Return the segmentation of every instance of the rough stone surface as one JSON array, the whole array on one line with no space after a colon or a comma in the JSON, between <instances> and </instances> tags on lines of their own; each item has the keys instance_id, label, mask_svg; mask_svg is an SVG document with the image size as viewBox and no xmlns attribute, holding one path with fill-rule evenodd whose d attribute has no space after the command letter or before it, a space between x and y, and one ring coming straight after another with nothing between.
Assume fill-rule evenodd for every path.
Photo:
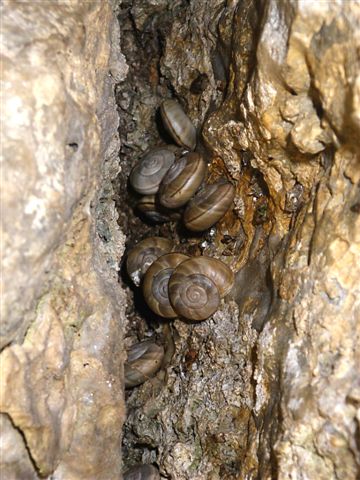
<instances>
[{"instance_id":1,"label":"rough stone surface","mask_svg":"<svg viewBox=\"0 0 360 480\"><path fill-rule=\"evenodd\" d=\"M124 435L124 455L127 465L156 462L164 478L189 479L307 478L356 479L360 470L359 431L359 290L360 266L359 115L359 33L360 11L358 2L252 1L165 2L132 0L123 1L120 21L127 34L121 45L130 66L129 81L118 87L116 100L124 111L122 159L128 163L120 175L118 194L131 206L135 196L122 188L129 170L145 149L166 141L155 112L163 97L176 96L201 132L199 147L211 162L209 182L226 175L238 186L235 207L212 233L194 238L175 225L151 227L142 223L127 206L121 215L130 246L140 237L161 233L181 243L180 249L194 254L205 253L222 259L236 271L236 287L213 318L197 326L176 321L168 329L141 305L141 295L125 283L129 300L127 345L152 335L168 345L175 341L176 353L158 376L127 394L127 419Z\"/></svg>"},{"instance_id":2,"label":"rough stone surface","mask_svg":"<svg viewBox=\"0 0 360 480\"><path fill-rule=\"evenodd\" d=\"M122 367L124 357L122 342L125 298L118 286L118 263L124 249L124 236L118 228L111 181L118 173L118 119L113 94L114 82L125 78L127 68L119 46L119 28L111 2L62 2L44 5L40 2L5 2L1 6L3 44L2 48L4 108L3 113L2 243L1 382L0 408L2 415L0 469L7 479L34 479L40 476L56 479L118 479L121 475L121 429L124 418Z\"/></svg>"}]
</instances>

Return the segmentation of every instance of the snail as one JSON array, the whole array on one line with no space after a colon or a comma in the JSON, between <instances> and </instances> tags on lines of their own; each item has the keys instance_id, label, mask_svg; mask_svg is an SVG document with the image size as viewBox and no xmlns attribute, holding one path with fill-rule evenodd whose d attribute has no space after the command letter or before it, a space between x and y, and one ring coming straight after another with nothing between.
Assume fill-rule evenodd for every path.
<instances>
[{"instance_id":1,"label":"snail","mask_svg":"<svg viewBox=\"0 0 360 480\"><path fill-rule=\"evenodd\" d=\"M164 125L177 144L186 148L189 150L194 150L196 145L196 130L190 119L185 113L179 103L174 100L167 99L163 102L160 108L162 118Z\"/></svg>"},{"instance_id":2,"label":"snail","mask_svg":"<svg viewBox=\"0 0 360 480\"><path fill-rule=\"evenodd\" d=\"M176 267L190 257L181 253L169 253L160 257L150 266L145 275L143 281L143 293L145 300L152 311L161 316L167 318L174 318L178 316L176 311L172 307L169 300L168 289L168 285L169 279Z\"/></svg>"},{"instance_id":3,"label":"snail","mask_svg":"<svg viewBox=\"0 0 360 480\"><path fill-rule=\"evenodd\" d=\"M150 378L160 369L164 355L164 348L158 345L151 340L148 340L132 345L128 351L127 360L124 365L125 388L131 388L140 385Z\"/></svg>"},{"instance_id":4,"label":"snail","mask_svg":"<svg viewBox=\"0 0 360 480\"><path fill-rule=\"evenodd\" d=\"M235 193L235 189L233 185L226 181L222 180L214 184L206 186L198 192L188 204L185 210L183 219L185 225L189 230L196 231L202 231L208 229L221 219L226 213L230 207L234 199Z\"/></svg>"},{"instance_id":5,"label":"snail","mask_svg":"<svg viewBox=\"0 0 360 480\"><path fill-rule=\"evenodd\" d=\"M206 173L207 166L201 155L195 152L191 152L176 160L169 169L163 178L159 188L158 194L160 203L165 207L170 208L177 208L186 204L195 193L203 181Z\"/></svg>"},{"instance_id":6,"label":"snail","mask_svg":"<svg viewBox=\"0 0 360 480\"><path fill-rule=\"evenodd\" d=\"M162 206L159 202L156 195L145 195L139 199L136 205L136 209L148 219L153 222L159 223L163 223L179 219L181 215L177 212L169 210Z\"/></svg>"},{"instance_id":7,"label":"snail","mask_svg":"<svg viewBox=\"0 0 360 480\"><path fill-rule=\"evenodd\" d=\"M162 255L170 252L173 248L173 242L168 239L160 237L150 237L141 241L133 248L130 251L127 258L127 272L135 285L139 286L142 278L150 266L156 259Z\"/></svg>"},{"instance_id":8,"label":"snail","mask_svg":"<svg viewBox=\"0 0 360 480\"><path fill-rule=\"evenodd\" d=\"M170 150L163 147L152 149L149 153L148 153L135 165L130 174L130 182L135 191L144 195L155 194L163 177L175 159L175 154Z\"/></svg>"},{"instance_id":9,"label":"snail","mask_svg":"<svg viewBox=\"0 0 360 480\"><path fill-rule=\"evenodd\" d=\"M136 209L145 216L145 217L153 222L162 223L170 221L170 217L166 213L162 213L159 209L157 204L156 195L145 195L139 199L136 205Z\"/></svg>"},{"instance_id":10,"label":"snail","mask_svg":"<svg viewBox=\"0 0 360 480\"><path fill-rule=\"evenodd\" d=\"M228 266L219 260L204 256L192 258L181 263L174 271L169 280L168 289L170 301L175 311L181 316L188 319L197 321L204 320L210 316L217 310L221 298L227 294L232 288L234 281L234 274Z\"/></svg>"}]
</instances>

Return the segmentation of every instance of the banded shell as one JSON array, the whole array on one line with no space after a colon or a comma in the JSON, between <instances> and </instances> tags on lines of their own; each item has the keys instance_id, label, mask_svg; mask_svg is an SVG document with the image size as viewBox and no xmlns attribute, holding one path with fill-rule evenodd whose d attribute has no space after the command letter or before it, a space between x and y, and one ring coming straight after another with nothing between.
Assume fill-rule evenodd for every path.
<instances>
[{"instance_id":1,"label":"banded shell","mask_svg":"<svg viewBox=\"0 0 360 480\"><path fill-rule=\"evenodd\" d=\"M151 310L156 313L156 314L166 318L173 318L177 317L177 314L172 307L169 300L168 289L168 285L169 279L176 267L184 261L189 259L189 256L179 253L170 253L160 257L153 263L144 276L143 287L143 292L144 298Z\"/></svg>"},{"instance_id":2,"label":"banded shell","mask_svg":"<svg viewBox=\"0 0 360 480\"><path fill-rule=\"evenodd\" d=\"M165 207L170 208L179 208L187 203L199 188L205 177L207 166L201 155L195 152L190 152L174 162L165 175L160 185L158 194L160 203Z\"/></svg>"},{"instance_id":3,"label":"banded shell","mask_svg":"<svg viewBox=\"0 0 360 480\"><path fill-rule=\"evenodd\" d=\"M126 264L128 273L133 282L137 286L139 286L144 275L153 262L162 255L170 252L173 248L173 243L171 240L161 237L150 237L141 241L129 251Z\"/></svg>"},{"instance_id":4,"label":"banded shell","mask_svg":"<svg viewBox=\"0 0 360 480\"><path fill-rule=\"evenodd\" d=\"M135 165L130 174L130 182L135 191L141 194L146 195L154 194L158 191L159 185L165 174L175 160L175 154L168 149L160 147L152 150L148 153Z\"/></svg>"},{"instance_id":5,"label":"banded shell","mask_svg":"<svg viewBox=\"0 0 360 480\"><path fill-rule=\"evenodd\" d=\"M156 195L145 195L139 199L136 205L136 209L142 214L149 220L153 222L159 223L163 223L167 222L171 220L170 216L166 213L161 211L157 203Z\"/></svg>"},{"instance_id":6,"label":"banded shell","mask_svg":"<svg viewBox=\"0 0 360 480\"><path fill-rule=\"evenodd\" d=\"M128 352L127 360L124 365L125 388L131 388L140 385L153 376L160 369L164 355L164 348L158 345L151 340L148 340L143 342L138 343L131 346Z\"/></svg>"},{"instance_id":7,"label":"banded shell","mask_svg":"<svg viewBox=\"0 0 360 480\"><path fill-rule=\"evenodd\" d=\"M161 104L160 110L163 122L166 128L177 144L186 148L189 150L194 150L196 145L196 130L189 117L185 113L179 103L174 100L166 100Z\"/></svg>"},{"instance_id":8,"label":"banded shell","mask_svg":"<svg viewBox=\"0 0 360 480\"><path fill-rule=\"evenodd\" d=\"M209 228L219 221L224 216L231 206L233 202L235 194L235 188L231 183L224 181L220 181L214 184L206 186L198 192L188 204L185 210L183 220L187 229L194 231L203 231Z\"/></svg>"},{"instance_id":9,"label":"banded shell","mask_svg":"<svg viewBox=\"0 0 360 480\"><path fill-rule=\"evenodd\" d=\"M180 264L173 273L169 281L168 289L171 304L176 312L181 316L188 319L198 321L206 319L216 311L220 302L220 298L226 295L232 288L234 281L234 274L228 266L219 260L212 258L203 256L192 258Z\"/></svg>"}]
</instances>

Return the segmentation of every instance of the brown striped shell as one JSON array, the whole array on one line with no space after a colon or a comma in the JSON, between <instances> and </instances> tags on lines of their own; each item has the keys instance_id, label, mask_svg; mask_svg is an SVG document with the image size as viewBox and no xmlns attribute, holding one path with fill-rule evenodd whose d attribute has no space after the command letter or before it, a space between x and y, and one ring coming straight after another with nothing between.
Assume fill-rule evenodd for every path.
<instances>
[{"instance_id":1,"label":"brown striped shell","mask_svg":"<svg viewBox=\"0 0 360 480\"><path fill-rule=\"evenodd\" d=\"M129 251L127 258L127 271L130 277L136 286L139 286L143 276L154 261L162 255L170 252L173 248L173 243L171 240L161 237L150 237L141 241Z\"/></svg>"},{"instance_id":2,"label":"brown striped shell","mask_svg":"<svg viewBox=\"0 0 360 480\"><path fill-rule=\"evenodd\" d=\"M234 274L228 266L219 260L212 258L203 256L201 257L195 257L185 261L178 266L170 278L168 287L170 300L171 304L176 312L181 316L188 319L198 321L206 319L216 311L220 302L220 298L226 295L232 287L234 282Z\"/></svg>"},{"instance_id":3,"label":"brown striped shell","mask_svg":"<svg viewBox=\"0 0 360 480\"><path fill-rule=\"evenodd\" d=\"M168 222L172 220L176 220L180 218L181 214L178 212L172 211L167 209L160 204L156 195L146 195L139 199L136 205L136 209L142 214L149 220L153 222L160 223Z\"/></svg>"},{"instance_id":4,"label":"brown striped shell","mask_svg":"<svg viewBox=\"0 0 360 480\"><path fill-rule=\"evenodd\" d=\"M179 253L171 253L159 257L150 267L145 274L143 282L143 292L144 298L151 310L156 313L156 314L166 318L173 318L177 317L177 314L172 307L169 300L168 291L168 285L169 279L176 267L184 261L189 259L189 256Z\"/></svg>"},{"instance_id":5,"label":"brown striped shell","mask_svg":"<svg viewBox=\"0 0 360 480\"><path fill-rule=\"evenodd\" d=\"M185 210L183 219L187 229L194 231L202 231L208 229L220 220L224 216L231 206L233 202L235 194L235 189L233 185L226 181L220 181L211 185L207 185L198 192L188 204Z\"/></svg>"},{"instance_id":6,"label":"brown striped shell","mask_svg":"<svg viewBox=\"0 0 360 480\"><path fill-rule=\"evenodd\" d=\"M127 359L124 365L125 388L131 388L141 384L153 376L160 369L164 354L164 348L158 345L151 340L146 340L146 341L135 344L131 346L127 353Z\"/></svg>"},{"instance_id":7,"label":"brown striped shell","mask_svg":"<svg viewBox=\"0 0 360 480\"><path fill-rule=\"evenodd\" d=\"M178 208L186 204L199 188L205 177L207 166L201 155L195 152L191 152L176 160L169 169L165 175L160 185L158 194L160 203L165 207L170 208Z\"/></svg>"},{"instance_id":8,"label":"brown striped shell","mask_svg":"<svg viewBox=\"0 0 360 480\"><path fill-rule=\"evenodd\" d=\"M196 145L196 130L189 117L185 113L179 103L174 100L167 99L163 102L160 108L160 110L163 122L166 128L177 144L190 150L194 150Z\"/></svg>"},{"instance_id":9,"label":"brown striped shell","mask_svg":"<svg viewBox=\"0 0 360 480\"><path fill-rule=\"evenodd\" d=\"M160 182L169 168L175 160L175 154L167 148L161 147L152 150L148 153L135 165L130 174L130 183L136 192L144 195L155 194L158 190Z\"/></svg>"}]
</instances>

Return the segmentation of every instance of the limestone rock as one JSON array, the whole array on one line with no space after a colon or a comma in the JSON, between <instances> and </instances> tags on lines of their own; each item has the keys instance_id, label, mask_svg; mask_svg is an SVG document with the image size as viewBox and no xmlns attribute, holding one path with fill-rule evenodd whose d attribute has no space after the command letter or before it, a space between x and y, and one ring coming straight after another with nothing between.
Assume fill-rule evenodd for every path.
<instances>
[{"instance_id":1,"label":"limestone rock","mask_svg":"<svg viewBox=\"0 0 360 480\"><path fill-rule=\"evenodd\" d=\"M3 170L2 198L3 214L1 343L1 412L5 413L1 438L2 452L0 469L10 479L49 477L59 479L119 478L121 470L121 426L124 419L122 365L124 357L122 345L125 299L118 287L118 264L124 248L124 236L118 228L111 181L118 173L118 120L113 93L113 77L118 81L125 77L127 68L119 47L119 30L115 11L109 2L62 3L50 4L5 1L1 7L2 27L5 43L2 49L4 105Z\"/></svg>"}]
</instances>

